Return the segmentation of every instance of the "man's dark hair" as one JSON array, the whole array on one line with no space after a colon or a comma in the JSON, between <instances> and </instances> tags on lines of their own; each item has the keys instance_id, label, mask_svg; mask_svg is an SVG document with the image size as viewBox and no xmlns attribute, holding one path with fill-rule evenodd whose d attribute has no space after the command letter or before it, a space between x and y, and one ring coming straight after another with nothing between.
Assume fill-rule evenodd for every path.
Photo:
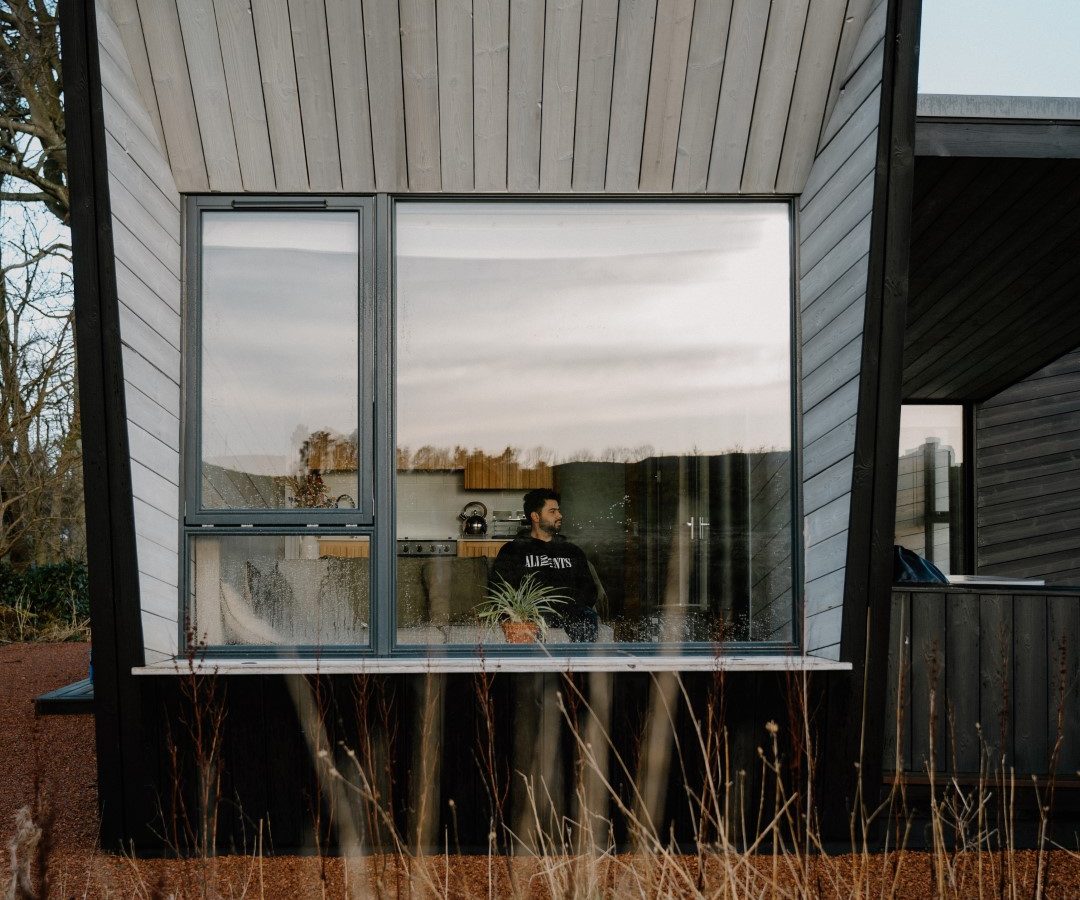
<instances>
[{"instance_id":1,"label":"man's dark hair","mask_svg":"<svg viewBox=\"0 0 1080 900\"><path fill-rule=\"evenodd\" d=\"M554 500L557 504L561 501L558 493L549 488L538 488L529 491L524 495L523 502L523 510L526 523L531 525L531 514L535 512L539 513L547 500Z\"/></svg>"}]
</instances>

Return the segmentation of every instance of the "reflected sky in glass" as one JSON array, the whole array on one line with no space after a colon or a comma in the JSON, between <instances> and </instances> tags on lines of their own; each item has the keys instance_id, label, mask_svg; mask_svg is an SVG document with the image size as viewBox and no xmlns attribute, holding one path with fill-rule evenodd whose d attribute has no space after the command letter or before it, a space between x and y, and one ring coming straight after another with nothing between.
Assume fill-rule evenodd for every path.
<instances>
[{"instance_id":1,"label":"reflected sky in glass","mask_svg":"<svg viewBox=\"0 0 1080 900\"><path fill-rule=\"evenodd\" d=\"M948 447L954 451L954 464L963 462L963 407L959 405L905 404L901 409L899 453L901 456L917 449L930 439L938 439L943 448Z\"/></svg>"},{"instance_id":2,"label":"reflected sky in glass","mask_svg":"<svg viewBox=\"0 0 1080 900\"><path fill-rule=\"evenodd\" d=\"M358 389L358 218L356 213L288 212L207 212L202 217L202 460L228 468L264 475L294 474L299 468L299 444L316 429L327 429L347 437L357 429Z\"/></svg>"},{"instance_id":3,"label":"reflected sky in glass","mask_svg":"<svg viewBox=\"0 0 1080 900\"><path fill-rule=\"evenodd\" d=\"M599 457L607 448L648 446L655 455L791 447L790 255L788 205L779 203L402 203L397 206L396 244L398 447L462 445L496 454L509 445L527 449L545 447L550 461Z\"/></svg>"}]
</instances>

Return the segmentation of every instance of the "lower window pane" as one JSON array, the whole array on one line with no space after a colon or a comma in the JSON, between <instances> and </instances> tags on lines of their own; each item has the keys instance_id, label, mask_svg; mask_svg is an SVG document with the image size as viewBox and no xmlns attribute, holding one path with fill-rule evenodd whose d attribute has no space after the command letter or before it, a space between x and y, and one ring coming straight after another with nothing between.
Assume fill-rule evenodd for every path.
<instances>
[{"instance_id":1,"label":"lower window pane","mask_svg":"<svg viewBox=\"0 0 1080 900\"><path fill-rule=\"evenodd\" d=\"M369 539L365 536L290 534L277 535L243 534L209 535L191 535L189 547L189 607L194 641L209 646L236 645L285 645L300 646L365 645L369 643L370 578L369 569Z\"/></svg>"}]
</instances>

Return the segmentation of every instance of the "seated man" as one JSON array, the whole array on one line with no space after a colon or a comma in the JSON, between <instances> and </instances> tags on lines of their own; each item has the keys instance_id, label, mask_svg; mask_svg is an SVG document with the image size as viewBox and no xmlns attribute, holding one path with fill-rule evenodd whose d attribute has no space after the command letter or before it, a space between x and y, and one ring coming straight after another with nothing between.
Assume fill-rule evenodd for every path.
<instances>
[{"instance_id":1,"label":"seated man","mask_svg":"<svg viewBox=\"0 0 1080 900\"><path fill-rule=\"evenodd\" d=\"M526 493L522 502L528 530L524 530L512 541L501 548L494 563L492 579L502 578L515 587L528 575L535 574L537 581L570 599L560 608L560 621L548 624L563 627L572 642L596 641L599 619L595 609L597 590L586 556L581 549L559 535L563 519L559 504L559 495L551 489L539 488Z\"/></svg>"}]
</instances>

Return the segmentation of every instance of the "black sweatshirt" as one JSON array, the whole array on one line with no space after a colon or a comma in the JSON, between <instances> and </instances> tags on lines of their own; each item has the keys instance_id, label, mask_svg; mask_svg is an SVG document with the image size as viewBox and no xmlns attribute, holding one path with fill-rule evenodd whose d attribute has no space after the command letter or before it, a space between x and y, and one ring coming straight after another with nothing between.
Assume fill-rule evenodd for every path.
<instances>
[{"instance_id":1,"label":"black sweatshirt","mask_svg":"<svg viewBox=\"0 0 1080 900\"><path fill-rule=\"evenodd\" d=\"M590 572L586 556L578 546L558 536L546 542L525 534L504 545L496 557L492 572L492 581L497 584L500 577L516 588L524 577L536 573L536 581L571 599L562 609L571 613L576 609L594 606L597 598L596 586Z\"/></svg>"}]
</instances>

